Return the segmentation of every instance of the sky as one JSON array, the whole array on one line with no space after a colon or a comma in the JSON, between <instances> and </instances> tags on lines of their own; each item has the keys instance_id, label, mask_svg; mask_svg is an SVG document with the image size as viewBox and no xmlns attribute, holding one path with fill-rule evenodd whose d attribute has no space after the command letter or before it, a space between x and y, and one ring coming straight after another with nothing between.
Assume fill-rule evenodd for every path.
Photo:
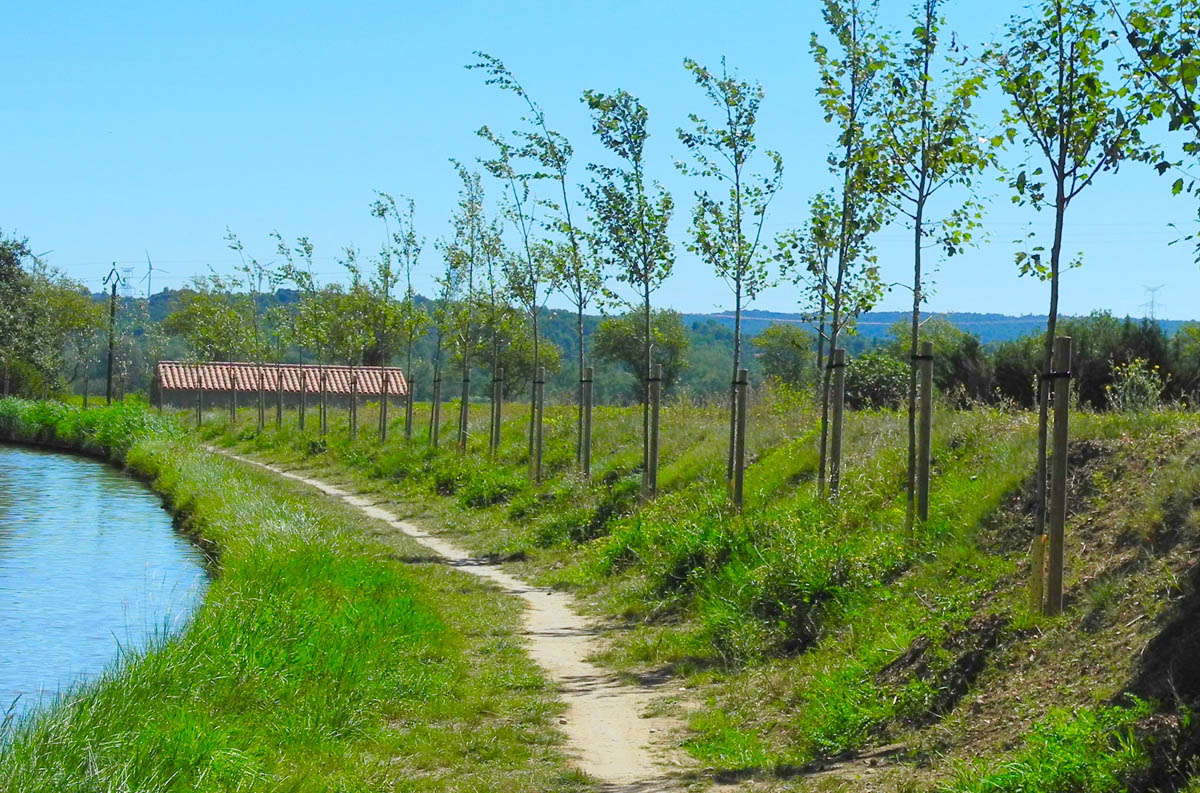
<instances>
[{"instance_id":1,"label":"sky","mask_svg":"<svg viewBox=\"0 0 1200 793\"><path fill-rule=\"evenodd\" d=\"M339 279L338 254L349 243L369 252L382 242L383 228L368 212L376 189L415 199L418 231L428 239L416 287L428 293L441 263L432 241L447 234L458 185L450 158L473 164L489 150L474 132L484 123L500 131L518 127L522 108L516 96L484 85L481 73L464 69L477 49L502 58L577 150L571 180L586 181L585 163L604 158L579 95L585 89L627 89L650 109L649 169L676 195L676 267L657 297L659 304L689 312L724 311L731 303L728 287L685 249L692 193L701 183L677 172L674 162L687 156L675 135L689 113L709 110L682 65L685 56L715 66L722 56L743 77L761 82L767 90L757 133L761 146L781 152L785 165L783 188L770 208L767 235L802 224L809 197L835 183L825 161L835 136L817 104L809 36L823 27L817 0L744 4L703 0L656 2L281 3L67 3L10 1L6 6L7 38L0 55L7 120L0 132L9 187L0 193L0 231L25 237L51 264L97 291L112 262L130 270L130 289L146 290L147 256L154 263L153 290L181 285L198 272L229 272L238 259L223 240L228 227L261 262L276 258L270 231L313 239L320 278ZM1105 309L1119 315L1146 315L1153 286L1157 317L1195 319L1200 274L1191 243L1169 244L1196 226L1195 199L1170 195L1171 178L1131 163L1102 177L1071 206L1064 249L1083 254L1084 265L1063 276L1061 310L1070 315ZM1052 214L1015 206L995 174L982 183L987 239L962 255L936 265L928 310L1045 314L1048 285L1016 274L1014 239L1052 230ZM950 0L947 27L977 52L1022 5L1013 0ZM911 232L895 224L876 237L884 281L911 281ZM786 284L761 294L751 308L796 311L796 289ZM985 132L996 130L1003 100L992 95L977 106ZM909 3L883 0L885 22L902 26ZM879 309L904 310L912 294L899 287L884 297ZM500 184L484 179L490 198L499 196ZM1005 161L1018 163L1025 153L1013 150Z\"/></svg>"}]
</instances>

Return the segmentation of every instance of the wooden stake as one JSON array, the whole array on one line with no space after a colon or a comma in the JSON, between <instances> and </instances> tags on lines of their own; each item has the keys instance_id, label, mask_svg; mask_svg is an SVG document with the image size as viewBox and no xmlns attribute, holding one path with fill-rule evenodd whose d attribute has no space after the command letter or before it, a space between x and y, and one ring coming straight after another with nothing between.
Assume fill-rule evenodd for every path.
<instances>
[{"instance_id":1,"label":"wooden stake","mask_svg":"<svg viewBox=\"0 0 1200 793\"><path fill-rule=\"evenodd\" d=\"M238 383L237 370L231 364L230 369L230 401L229 405L230 411L230 424L231 428L236 426L237 396L237 389Z\"/></svg>"},{"instance_id":2,"label":"wooden stake","mask_svg":"<svg viewBox=\"0 0 1200 793\"><path fill-rule=\"evenodd\" d=\"M459 423L457 437L457 447L460 452L466 452L468 437L470 380L470 370L468 366L464 366L463 371L459 411Z\"/></svg>"},{"instance_id":3,"label":"wooden stake","mask_svg":"<svg viewBox=\"0 0 1200 793\"><path fill-rule=\"evenodd\" d=\"M739 368L738 376L735 382L736 390L736 430L734 452L734 470L732 491L735 508L740 512L743 506L745 462L745 443L747 423L748 383L748 370Z\"/></svg>"},{"instance_id":4,"label":"wooden stake","mask_svg":"<svg viewBox=\"0 0 1200 793\"><path fill-rule=\"evenodd\" d=\"M1064 542L1066 507L1066 488L1070 381L1071 337L1059 336L1054 341L1053 370L1050 374L1053 381L1054 392L1053 397L1054 415L1050 492L1046 590L1046 614L1052 616L1061 613L1063 604Z\"/></svg>"},{"instance_id":5,"label":"wooden stake","mask_svg":"<svg viewBox=\"0 0 1200 793\"><path fill-rule=\"evenodd\" d=\"M416 389L416 381L411 378L408 382L408 392L405 399L405 423L404 432L406 441L411 441L413 429L413 421L414 401Z\"/></svg>"},{"instance_id":6,"label":"wooden stake","mask_svg":"<svg viewBox=\"0 0 1200 793\"><path fill-rule=\"evenodd\" d=\"M300 389L298 411L298 427L301 432L305 430L305 425L307 402L307 372L302 363L299 368L300 382Z\"/></svg>"},{"instance_id":7,"label":"wooden stake","mask_svg":"<svg viewBox=\"0 0 1200 793\"><path fill-rule=\"evenodd\" d=\"M358 375L357 371L352 369L350 388L350 404L349 417L350 425L349 432L351 440L355 440L357 436L357 419L358 397Z\"/></svg>"},{"instance_id":8,"label":"wooden stake","mask_svg":"<svg viewBox=\"0 0 1200 793\"><path fill-rule=\"evenodd\" d=\"M430 443L434 449L438 449L440 438L440 410L441 380L440 375L434 378L433 387L433 392L431 408Z\"/></svg>"},{"instance_id":9,"label":"wooden stake","mask_svg":"<svg viewBox=\"0 0 1200 793\"><path fill-rule=\"evenodd\" d=\"M325 435L328 431L328 374L323 364L320 370L319 386L320 388L320 434Z\"/></svg>"},{"instance_id":10,"label":"wooden stake","mask_svg":"<svg viewBox=\"0 0 1200 793\"><path fill-rule=\"evenodd\" d=\"M648 384L648 397L650 401L650 423L649 444L645 488L647 497L654 497L657 493L660 424L661 390L663 375L663 367L660 362L653 365L652 374Z\"/></svg>"},{"instance_id":11,"label":"wooden stake","mask_svg":"<svg viewBox=\"0 0 1200 793\"><path fill-rule=\"evenodd\" d=\"M583 420L581 444L581 468L584 478L590 478L593 400L593 390L594 370L591 366L584 368L582 384L582 400Z\"/></svg>"},{"instance_id":12,"label":"wooden stake","mask_svg":"<svg viewBox=\"0 0 1200 793\"><path fill-rule=\"evenodd\" d=\"M260 433L264 430L265 422L265 402L264 379L264 371L260 365L257 372L258 400L258 430Z\"/></svg>"},{"instance_id":13,"label":"wooden stake","mask_svg":"<svg viewBox=\"0 0 1200 793\"><path fill-rule=\"evenodd\" d=\"M281 430L283 418L284 393L283 376L283 370L280 364L275 364L276 382L276 427L277 431Z\"/></svg>"},{"instance_id":14,"label":"wooden stake","mask_svg":"<svg viewBox=\"0 0 1200 793\"><path fill-rule=\"evenodd\" d=\"M535 411L535 459L534 463L535 473L535 481L541 483L543 475L543 435L544 399L545 367L538 367L535 384L536 388Z\"/></svg>"},{"instance_id":15,"label":"wooden stake","mask_svg":"<svg viewBox=\"0 0 1200 793\"><path fill-rule=\"evenodd\" d=\"M85 377L83 387L83 409L88 409L89 395L89 386L90 382L89 378Z\"/></svg>"},{"instance_id":16,"label":"wooden stake","mask_svg":"<svg viewBox=\"0 0 1200 793\"><path fill-rule=\"evenodd\" d=\"M919 390L919 416L917 462L917 507L919 521L926 522L929 517L930 476L931 460L931 438L933 403L933 342L926 341L921 343L918 359Z\"/></svg>"},{"instance_id":17,"label":"wooden stake","mask_svg":"<svg viewBox=\"0 0 1200 793\"><path fill-rule=\"evenodd\" d=\"M497 367L493 380L492 412L490 427L489 451L493 456L500 446L503 396L504 371L503 367Z\"/></svg>"},{"instance_id":18,"label":"wooden stake","mask_svg":"<svg viewBox=\"0 0 1200 793\"><path fill-rule=\"evenodd\" d=\"M382 376L382 381L380 405L379 434L379 439L380 443L386 442L388 426L389 381L389 374L386 370Z\"/></svg>"},{"instance_id":19,"label":"wooden stake","mask_svg":"<svg viewBox=\"0 0 1200 793\"><path fill-rule=\"evenodd\" d=\"M834 372L830 452L830 472L829 489L832 498L837 498L840 491L841 466L843 431L845 379L845 350L840 348L833 351L830 365Z\"/></svg>"},{"instance_id":20,"label":"wooden stake","mask_svg":"<svg viewBox=\"0 0 1200 793\"><path fill-rule=\"evenodd\" d=\"M198 429L202 424L203 396L203 388L201 372L201 365L197 364L194 371L195 372L196 410L196 425Z\"/></svg>"},{"instance_id":21,"label":"wooden stake","mask_svg":"<svg viewBox=\"0 0 1200 793\"><path fill-rule=\"evenodd\" d=\"M1046 534L1041 534L1034 537L1031 549L1031 572L1030 595L1030 608L1032 613L1043 613L1045 607L1044 600Z\"/></svg>"}]
</instances>

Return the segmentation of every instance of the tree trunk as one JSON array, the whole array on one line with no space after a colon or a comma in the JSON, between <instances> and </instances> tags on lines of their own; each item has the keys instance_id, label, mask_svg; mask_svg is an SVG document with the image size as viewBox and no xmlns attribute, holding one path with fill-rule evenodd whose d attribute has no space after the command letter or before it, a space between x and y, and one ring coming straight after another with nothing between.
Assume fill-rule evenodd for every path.
<instances>
[{"instance_id":1,"label":"tree trunk","mask_svg":"<svg viewBox=\"0 0 1200 793\"><path fill-rule=\"evenodd\" d=\"M458 447L460 451L465 451L467 446L469 413L469 400L471 365L470 356L470 339L464 347L462 371L462 378L461 401L459 414Z\"/></svg>"},{"instance_id":2,"label":"tree trunk","mask_svg":"<svg viewBox=\"0 0 1200 793\"><path fill-rule=\"evenodd\" d=\"M652 373L652 318L650 300L649 281L643 283L645 337L644 342L644 365L643 410L643 493L648 492L649 484L648 478L650 446L650 400L649 390Z\"/></svg>"},{"instance_id":3,"label":"tree trunk","mask_svg":"<svg viewBox=\"0 0 1200 793\"><path fill-rule=\"evenodd\" d=\"M818 380L822 377L825 360L825 340L827 320L827 269L828 263L822 280L822 291L819 308L819 323L817 343L817 350L816 367Z\"/></svg>"},{"instance_id":4,"label":"tree trunk","mask_svg":"<svg viewBox=\"0 0 1200 793\"><path fill-rule=\"evenodd\" d=\"M1052 369L1054 337L1056 332L1059 291L1059 272L1066 204L1063 185L1060 178L1056 203L1055 232L1051 255L1050 301L1046 335L1043 348L1042 369L1038 377L1038 448L1036 480L1037 499L1035 523L1035 535L1041 537L1046 531L1046 512L1049 412L1049 382L1048 375Z\"/></svg>"},{"instance_id":5,"label":"tree trunk","mask_svg":"<svg viewBox=\"0 0 1200 793\"><path fill-rule=\"evenodd\" d=\"M741 365L741 311L742 305L741 280L736 283L735 294L735 320L733 350L733 365L730 386L730 423L726 481L727 485L732 482L735 462L735 448L737 443L738 387L738 376Z\"/></svg>"},{"instance_id":6,"label":"tree trunk","mask_svg":"<svg viewBox=\"0 0 1200 793\"><path fill-rule=\"evenodd\" d=\"M532 322L534 355L533 368L534 375L532 378L528 445L529 457L532 466L535 450L537 415L537 373L540 362L539 335L536 301L531 314Z\"/></svg>"},{"instance_id":7,"label":"tree trunk","mask_svg":"<svg viewBox=\"0 0 1200 793\"><path fill-rule=\"evenodd\" d=\"M911 322L910 355L910 367L908 389L908 422L907 495L906 528L911 528L914 524L916 496L918 359L919 350L921 290L922 284L922 240L924 205L924 199L917 202L914 225L914 263L913 304Z\"/></svg>"},{"instance_id":8,"label":"tree trunk","mask_svg":"<svg viewBox=\"0 0 1200 793\"><path fill-rule=\"evenodd\" d=\"M584 328L583 302L580 298L576 319L578 343L578 367L579 379L577 395L577 428L576 461L577 467L582 466L583 459L584 433L584 371L586 362L584 346L585 339Z\"/></svg>"},{"instance_id":9,"label":"tree trunk","mask_svg":"<svg viewBox=\"0 0 1200 793\"><path fill-rule=\"evenodd\" d=\"M412 350L413 342L410 335L406 340L406 359L404 375L406 379L408 387L408 393L406 397L405 424L405 440L411 440L412 436L412 429L413 412L410 406L415 397L415 391L414 380L412 370Z\"/></svg>"}]
</instances>

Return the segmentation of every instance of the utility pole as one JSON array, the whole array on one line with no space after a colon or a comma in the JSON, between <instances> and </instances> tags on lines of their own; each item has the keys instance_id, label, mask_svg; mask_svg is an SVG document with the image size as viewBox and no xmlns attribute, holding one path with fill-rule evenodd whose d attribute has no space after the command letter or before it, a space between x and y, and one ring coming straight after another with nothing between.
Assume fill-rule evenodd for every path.
<instances>
[{"instance_id":1,"label":"utility pole","mask_svg":"<svg viewBox=\"0 0 1200 793\"><path fill-rule=\"evenodd\" d=\"M106 376L106 404L111 404L113 393L114 354L115 346L115 321L117 306L117 294L118 284L124 282L113 261L111 271L104 279L103 284L111 284L108 336L108 354Z\"/></svg>"}]
</instances>

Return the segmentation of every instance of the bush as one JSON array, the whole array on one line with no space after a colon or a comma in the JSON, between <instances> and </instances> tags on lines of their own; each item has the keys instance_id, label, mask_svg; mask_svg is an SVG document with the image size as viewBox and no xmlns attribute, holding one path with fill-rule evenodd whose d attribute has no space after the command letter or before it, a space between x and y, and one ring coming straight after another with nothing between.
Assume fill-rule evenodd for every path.
<instances>
[{"instance_id":1,"label":"bush","mask_svg":"<svg viewBox=\"0 0 1200 793\"><path fill-rule=\"evenodd\" d=\"M902 362L883 351L869 351L856 356L847 367L845 391L846 406L850 409L899 407L905 399L908 371L908 367Z\"/></svg>"}]
</instances>

